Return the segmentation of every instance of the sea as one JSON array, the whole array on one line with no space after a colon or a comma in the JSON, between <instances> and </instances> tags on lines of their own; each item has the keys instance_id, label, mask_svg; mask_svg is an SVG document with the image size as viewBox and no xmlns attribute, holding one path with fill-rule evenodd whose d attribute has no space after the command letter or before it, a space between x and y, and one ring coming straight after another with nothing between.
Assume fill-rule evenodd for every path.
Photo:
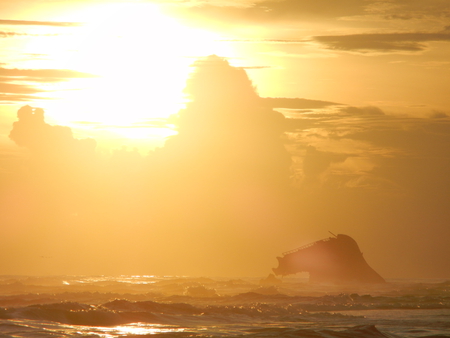
<instances>
[{"instance_id":1,"label":"sea","mask_svg":"<svg viewBox=\"0 0 450 338\"><path fill-rule=\"evenodd\" d=\"M364 338L391 337L450 337L450 280L430 280L392 279L381 285L319 285L309 283L307 279L297 276L278 278L271 276L260 278L240 277L236 278L171 276L0 276L0 338L19 337L100 337L104 338L127 337L203 337L294 337L335 338L358 337Z\"/></svg>"}]
</instances>

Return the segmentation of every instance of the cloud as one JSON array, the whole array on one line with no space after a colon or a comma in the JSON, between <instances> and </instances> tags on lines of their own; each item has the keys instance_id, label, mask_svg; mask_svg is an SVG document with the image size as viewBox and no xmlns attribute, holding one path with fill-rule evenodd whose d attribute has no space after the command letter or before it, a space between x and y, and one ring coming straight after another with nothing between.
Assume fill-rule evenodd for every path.
<instances>
[{"instance_id":1,"label":"cloud","mask_svg":"<svg viewBox=\"0 0 450 338\"><path fill-rule=\"evenodd\" d=\"M24 94L35 94L45 91L36 86L31 85L30 82L40 83L64 81L65 80L75 78L86 78L97 77L91 74L69 70L61 69L20 69L4 68L0 67L0 91L3 95L0 95L0 101L7 102L28 101L37 98L33 96L22 95Z\"/></svg>"},{"instance_id":2,"label":"cloud","mask_svg":"<svg viewBox=\"0 0 450 338\"><path fill-rule=\"evenodd\" d=\"M23 85L8 83L0 83L0 91L4 94L8 93L15 94L32 94L37 93L42 91L38 89L27 85Z\"/></svg>"},{"instance_id":3,"label":"cloud","mask_svg":"<svg viewBox=\"0 0 450 338\"><path fill-rule=\"evenodd\" d=\"M447 19L450 14L450 10L448 6L448 2L444 0L431 0L427 1L415 0L393 0L389 1L372 1L366 8L367 13L379 15L388 20L407 20L434 19L438 18Z\"/></svg>"},{"instance_id":4,"label":"cloud","mask_svg":"<svg viewBox=\"0 0 450 338\"><path fill-rule=\"evenodd\" d=\"M95 75L90 74L76 71L72 70L60 69L27 69L5 68L0 68L0 76L19 77L30 77L39 79L40 78L82 78L95 77Z\"/></svg>"},{"instance_id":5,"label":"cloud","mask_svg":"<svg viewBox=\"0 0 450 338\"><path fill-rule=\"evenodd\" d=\"M79 26L83 25L81 23L73 22L67 22L45 21L41 21L19 20L0 20L0 25L12 25L43 26L64 27L70 27Z\"/></svg>"},{"instance_id":6,"label":"cloud","mask_svg":"<svg viewBox=\"0 0 450 338\"><path fill-rule=\"evenodd\" d=\"M245 2L229 1L181 1L169 2L165 9L170 14L182 17L192 22L200 22L205 20L212 24L219 22L226 22L230 25L255 24L269 24L273 22L326 19L326 20L354 17L362 18L375 15L381 17L385 20L405 20L429 18L446 17L450 14L447 1L438 0L422 1L389 0L391 1L373 0L362 1L356 0L337 0L333 1L323 0L274 0L258 1L254 0Z\"/></svg>"},{"instance_id":7,"label":"cloud","mask_svg":"<svg viewBox=\"0 0 450 338\"><path fill-rule=\"evenodd\" d=\"M197 2L191 1L163 4L162 10L166 15L175 17L178 20L189 25L213 30L222 31L229 35L232 29L242 27L246 29L241 34L249 33L248 26L263 26L267 29L270 26L288 22L295 23L313 21L324 19L329 20L336 20L342 17L364 14L365 2L356 0L337 0L332 2L325 0L312 0L256 1L244 5L236 2L223 2L219 1ZM280 37L283 39L285 32L279 32L275 30L271 30L271 37Z\"/></svg>"},{"instance_id":8,"label":"cloud","mask_svg":"<svg viewBox=\"0 0 450 338\"><path fill-rule=\"evenodd\" d=\"M336 190L356 189L390 195L404 194L406 196L423 193L429 195L433 190L436 197L442 198L450 187L450 180L443 172L450 170L450 121L448 112L440 111L433 111L428 118L415 118L407 116L396 116L388 114L378 107L329 106L315 109L311 112L302 112L289 119L290 133L290 151L294 158L296 178L300 187L313 187L319 191L324 188Z\"/></svg>"},{"instance_id":9,"label":"cloud","mask_svg":"<svg viewBox=\"0 0 450 338\"><path fill-rule=\"evenodd\" d=\"M40 99L45 99L45 98L32 95L18 94L6 94L0 93L0 102L2 102L5 104L13 104L19 102L25 102ZM1 83L0 86L1 88Z\"/></svg>"},{"instance_id":10,"label":"cloud","mask_svg":"<svg viewBox=\"0 0 450 338\"><path fill-rule=\"evenodd\" d=\"M284 19L295 19L311 17L335 18L360 14L364 13L366 3L356 0L339 0L330 2L325 0L287 0L283 1L264 1L257 3L255 7L260 10L264 10L271 18Z\"/></svg>"},{"instance_id":11,"label":"cloud","mask_svg":"<svg viewBox=\"0 0 450 338\"><path fill-rule=\"evenodd\" d=\"M148 267L148 257L166 257L161 266L170 268L169 273L177 273L178 266L188 266L191 261L213 265L217 272L231 272L217 265L217 257L233 266L242 261L240 256L228 258L230 246L251 256L252 260L260 262L261 249L306 232L328 230L329 226L366 235L369 242L372 235L406 231L392 237L392 241L402 241L408 228L421 229L420 236L427 237L435 223L445 230L450 218L447 195L450 188L450 121L445 112L437 111L429 118L394 117L373 106L361 107L337 106L333 102L292 98L258 98L243 68L233 68L223 60L215 59L199 63L207 72L192 78L187 93L196 99L180 112L178 135L170 138L164 147L153 152L145 160L134 150L120 149L104 162L106 155L95 156L95 141L76 139L69 128L46 124L42 110L25 106L13 128L11 138L18 144L29 149L31 154L28 162L21 159L15 167L26 166L28 171L13 182L3 178L16 191L3 200L17 202L17 207L0 215L5 228L17 229L24 218L30 223L26 229L30 239L50 237L55 241L38 243L60 253L61 243L73 243L73 256L99 258L91 252L101 252L105 257L113 254L119 246L142 254ZM276 176L286 177L290 154L296 159L294 164L301 172L303 189L277 195L265 184L267 177L278 184ZM59 78L62 74L55 71L41 75L32 70L4 70L3 77ZM270 110L279 107L297 110L296 118L286 119ZM279 137L288 120L294 127L289 130L290 143ZM142 124L158 126L164 125L164 120L148 120ZM119 271L128 262L116 265ZM284 143L288 143L289 153L285 152ZM73 233L80 239L73 242ZM239 270L248 273L248 266ZM429 252L437 247L432 243Z\"/></svg>"},{"instance_id":12,"label":"cloud","mask_svg":"<svg viewBox=\"0 0 450 338\"><path fill-rule=\"evenodd\" d=\"M28 36L31 34L20 32L16 32L4 31L0 31L0 38L5 38L21 36Z\"/></svg>"},{"instance_id":13,"label":"cloud","mask_svg":"<svg viewBox=\"0 0 450 338\"><path fill-rule=\"evenodd\" d=\"M160 152L156 154L154 166L166 168L158 182L174 180L180 187L195 186L190 193L194 194L219 189L207 197L213 199L223 197L219 190L226 190L235 193L234 189L254 184L259 189L285 189L288 185L289 179L290 157L283 145L281 135L286 127L284 115L273 110L269 101L258 96L244 69L230 66L226 59L213 55L194 62L195 71L187 82L185 92L192 100L179 113L175 122L179 133L168 140Z\"/></svg>"},{"instance_id":14,"label":"cloud","mask_svg":"<svg viewBox=\"0 0 450 338\"><path fill-rule=\"evenodd\" d=\"M449 114L443 111L434 110L431 114L430 117L434 119L449 118L450 116Z\"/></svg>"},{"instance_id":15,"label":"cloud","mask_svg":"<svg viewBox=\"0 0 450 338\"><path fill-rule=\"evenodd\" d=\"M43 37L41 36L48 37L56 36L59 34L51 33L43 34L39 34L20 32L4 31L0 31L0 38L4 38L23 37Z\"/></svg>"},{"instance_id":16,"label":"cloud","mask_svg":"<svg viewBox=\"0 0 450 338\"><path fill-rule=\"evenodd\" d=\"M372 115L370 116L379 115L385 115L385 113L378 107L372 106L360 107L356 107L348 106L350 107L345 107L340 110L351 115Z\"/></svg>"},{"instance_id":17,"label":"cloud","mask_svg":"<svg viewBox=\"0 0 450 338\"><path fill-rule=\"evenodd\" d=\"M294 58L311 59L328 58L337 57L338 55L334 53L324 52L319 53L309 52L303 52L293 53L282 51L277 51L273 50L275 51L263 52L261 54L277 57L284 58L288 57L289 58Z\"/></svg>"},{"instance_id":18,"label":"cloud","mask_svg":"<svg viewBox=\"0 0 450 338\"><path fill-rule=\"evenodd\" d=\"M326 18L335 18L352 15L363 14L366 4L357 0L338 0L331 2L324 0L286 0L282 1L271 0L267 1L255 1L251 4L244 5L232 2L225 3L215 2L186 2L187 6L181 8L187 13L217 19L225 19L231 17L235 18L238 22L247 21L263 22L269 20L273 21L284 20L290 20L319 17ZM173 7L168 9L174 11ZM176 9L180 10L180 6Z\"/></svg>"},{"instance_id":19,"label":"cloud","mask_svg":"<svg viewBox=\"0 0 450 338\"><path fill-rule=\"evenodd\" d=\"M305 175L309 179L313 178L315 179L322 174L329 168L332 163L341 162L345 161L348 155L344 154L340 154L331 152L318 151L315 147L311 146L307 146L305 155L303 161L303 171Z\"/></svg>"},{"instance_id":20,"label":"cloud","mask_svg":"<svg viewBox=\"0 0 450 338\"><path fill-rule=\"evenodd\" d=\"M360 113L364 108L351 109L348 110L355 112L351 121L347 121L345 116L336 115L333 120L315 121L314 126L319 132L322 128L321 138L308 136L304 132L302 137L295 140L298 150L296 156L302 157L300 150L312 147L321 153L311 152L306 154L303 161L307 159L311 154L315 154L313 164L309 170L317 175L325 171L330 165L332 156L323 156L323 153L339 155L345 152L366 162L365 169L361 170L355 167L342 177L336 167L334 171L328 171L326 177L322 177L323 182L341 189L345 188L372 189L381 193L386 188L385 193L403 193L411 196L417 194L434 195L433 199L443 198L450 187L450 178L445 174L450 168L450 121L445 113L437 112L430 119L406 117L396 117L379 113L370 115ZM360 180L361 177L370 177L370 180ZM355 183L364 181L364 185L360 186ZM373 182L374 186L367 186L368 182ZM375 119L367 120L368 115ZM375 182L384 182L381 186ZM395 192L390 190L396 186ZM312 126L306 126L310 131Z\"/></svg>"},{"instance_id":21,"label":"cloud","mask_svg":"<svg viewBox=\"0 0 450 338\"><path fill-rule=\"evenodd\" d=\"M316 36L312 39L324 45L329 49L335 50L365 52L371 52L375 51L380 52L393 52L397 51L418 52L426 50L427 48L426 42L441 41L450 42L450 33L446 32L438 32L436 33L398 33L376 34L359 34L332 36Z\"/></svg>"},{"instance_id":22,"label":"cloud","mask_svg":"<svg viewBox=\"0 0 450 338\"><path fill-rule=\"evenodd\" d=\"M309 40L303 39L252 39L222 39L218 41L225 42L248 43L252 43L283 44L303 44L309 42Z\"/></svg>"},{"instance_id":23,"label":"cloud","mask_svg":"<svg viewBox=\"0 0 450 338\"><path fill-rule=\"evenodd\" d=\"M436 119L434 118L427 119L384 116L384 124L373 125L369 128L362 129L346 134L345 138L355 139L367 141L375 145L383 147L393 147L397 149L404 155L411 155L421 157L427 157L434 156L447 157L445 151L450 151L450 149L446 149L450 146L450 120L441 118Z\"/></svg>"},{"instance_id":24,"label":"cloud","mask_svg":"<svg viewBox=\"0 0 450 338\"><path fill-rule=\"evenodd\" d=\"M335 105L339 105L339 103L332 102L326 101L314 100L298 98L272 98L268 97L266 98L262 98L264 105L271 108L301 109L321 108Z\"/></svg>"},{"instance_id":25,"label":"cloud","mask_svg":"<svg viewBox=\"0 0 450 338\"><path fill-rule=\"evenodd\" d=\"M95 149L95 141L91 139L87 139L82 142L74 138L70 128L62 126L53 126L46 123L44 119L44 110L40 108L33 108L27 105L21 108L17 113L18 121L13 123L13 129L11 130L10 137L17 145L26 147L32 150L43 151L52 154L53 151L64 153L74 151L78 152L75 148L79 146L91 150Z\"/></svg>"}]
</instances>

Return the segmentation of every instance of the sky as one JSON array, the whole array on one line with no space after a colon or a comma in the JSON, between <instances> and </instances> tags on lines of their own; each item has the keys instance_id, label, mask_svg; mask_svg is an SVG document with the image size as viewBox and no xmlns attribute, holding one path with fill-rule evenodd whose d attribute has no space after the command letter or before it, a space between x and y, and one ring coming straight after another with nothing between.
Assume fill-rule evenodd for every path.
<instances>
[{"instance_id":1,"label":"sky","mask_svg":"<svg viewBox=\"0 0 450 338\"><path fill-rule=\"evenodd\" d=\"M329 236L329 232L351 235L358 243L368 263L384 278L450 278L450 207L449 202L450 180L450 6L449 0L313 0L110 1L0 0L0 274L136 274L264 276L271 272L283 252ZM17 111L25 105L33 106L18 118ZM214 54L221 58L203 59Z\"/></svg>"}]
</instances>

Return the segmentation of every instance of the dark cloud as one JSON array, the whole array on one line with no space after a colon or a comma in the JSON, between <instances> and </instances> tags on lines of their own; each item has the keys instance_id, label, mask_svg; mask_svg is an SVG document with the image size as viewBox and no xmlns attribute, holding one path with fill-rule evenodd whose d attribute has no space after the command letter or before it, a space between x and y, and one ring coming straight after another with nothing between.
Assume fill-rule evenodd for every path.
<instances>
[{"instance_id":1,"label":"dark cloud","mask_svg":"<svg viewBox=\"0 0 450 338\"><path fill-rule=\"evenodd\" d=\"M18 20L0 20L0 25L21 25L44 26L65 27L69 27L78 26L82 25L82 24L75 22L66 22L44 21L40 21Z\"/></svg>"},{"instance_id":2,"label":"dark cloud","mask_svg":"<svg viewBox=\"0 0 450 338\"><path fill-rule=\"evenodd\" d=\"M432 112L430 117L434 119L449 118L450 116L448 113L441 111L436 110Z\"/></svg>"},{"instance_id":3,"label":"dark cloud","mask_svg":"<svg viewBox=\"0 0 450 338\"><path fill-rule=\"evenodd\" d=\"M384 52L402 51L417 52L427 49L426 42L439 41L450 41L450 34L446 32L439 32L437 33L401 33L379 34L359 34L335 36L314 36L314 40L323 44L329 49L348 51L369 52L373 51Z\"/></svg>"}]
</instances>

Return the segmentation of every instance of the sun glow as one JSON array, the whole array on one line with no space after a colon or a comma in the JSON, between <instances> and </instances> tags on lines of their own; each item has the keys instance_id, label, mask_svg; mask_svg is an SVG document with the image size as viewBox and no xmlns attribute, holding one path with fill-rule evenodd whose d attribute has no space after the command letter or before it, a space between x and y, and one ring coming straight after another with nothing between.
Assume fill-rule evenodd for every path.
<instances>
[{"instance_id":1,"label":"sun glow","mask_svg":"<svg viewBox=\"0 0 450 338\"><path fill-rule=\"evenodd\" d=\"M123 127L155 118L166 118L182 108L186 100L183 94L183 89L191 70L190 66L196 58L212 54L231 55L226 45L218 41L219 37L212 33L183 26L175 20L162 14L155 4L126 3L91 8L89 12L82 14L89 21L78 29L77 33L71 36L71 50L66 59L66 68L93 74L97 78L81 79L60 84L53 103L45 103L52 120L60 124L69 125L74 122L93 122ZM123 137L129 137L131 129L123 128L110 128L117 132L127 131ZM59 47L55 46L55 54Z\"/></svg>"}]
</instances>

